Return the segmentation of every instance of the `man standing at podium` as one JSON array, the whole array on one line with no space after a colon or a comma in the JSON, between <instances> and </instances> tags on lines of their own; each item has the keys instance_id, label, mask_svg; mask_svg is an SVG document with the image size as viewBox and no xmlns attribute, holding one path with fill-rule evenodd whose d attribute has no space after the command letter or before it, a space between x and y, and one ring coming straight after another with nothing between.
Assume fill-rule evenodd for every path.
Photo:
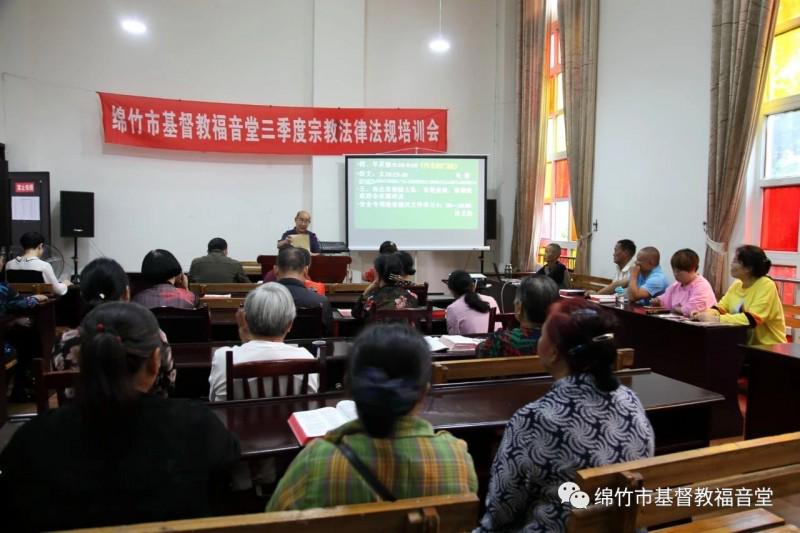
<instances>
[{"instance_id":1,"label":"man standing at podium","mask_svg":"<svg viewBox=\"0 0 800 533\"><path fill-rule=\"evenodd\" d=\"M277 244L279 249L289 246L304 248L308 249L312 253L321 253L321 247L316 234L308 230L311 223L311 216L309 212L302 210L295 215L295 227L284 232Z\"/></svg>"}]
</instances>

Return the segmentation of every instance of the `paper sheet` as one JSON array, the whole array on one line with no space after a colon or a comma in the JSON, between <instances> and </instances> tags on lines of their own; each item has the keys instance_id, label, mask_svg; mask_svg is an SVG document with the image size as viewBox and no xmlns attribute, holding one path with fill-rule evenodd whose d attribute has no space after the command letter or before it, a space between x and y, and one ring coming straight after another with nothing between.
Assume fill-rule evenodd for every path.
<instances>
[{"instance_id":1,"label":"paper sheet","mask_svg":"<svg viewBox=\"0 0 800 533\"><path fill-rule=\"evenodd\" d=\"M12 211L11 216L12 220L17 220L36 221L40 220L40 198L37 196L12 196L11 208Z\"/></svg>"},{"instance_id":2,"label":"paper sheet","mask_svg":"<svg viewBox=\"0 0 800 533\"><path fill-rule=\"evenodd\" d=\"M309 234L305 233L306 234L293 234L288 236L292 246L298 248L303 248L310 251L310 238Z\"/></svg>"}]
</instances>

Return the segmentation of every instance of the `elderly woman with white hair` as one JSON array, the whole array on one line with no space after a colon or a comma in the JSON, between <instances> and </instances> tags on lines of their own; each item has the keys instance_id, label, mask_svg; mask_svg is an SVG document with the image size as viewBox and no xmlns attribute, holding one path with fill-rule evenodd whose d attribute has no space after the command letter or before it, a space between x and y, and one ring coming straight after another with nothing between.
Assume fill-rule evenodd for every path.
<instances>
[{"instance_id":1,"label":"elderly woman with white hair","mask_svg":"<svg viewBox=\"0 0 800 533\"><path fill-rule=\"evenodd\" d=\"M239 328L239 334L243 344L239 346L218 348L214 353L209 381L210 386L209 401L227 401L226 378L226 351L233 350L233 364L260 361L294 359L314 359L313 355L303 348L284 344L284 338L291 328L296 314L296 309L291 295L284 285L272 282L263 284L249 293L245 301L244 309L237 312L237 321ZM309 375L309 389L315 393L318 388L318 374ZM236 399L240 399L243 395L240 381L236 381ZM300 385L300 376L295 376L297 389ZM269 380L265 384L271 391L271 384ZM255 382L249 385L253 390Z\"/></svg>"}]
</instances>

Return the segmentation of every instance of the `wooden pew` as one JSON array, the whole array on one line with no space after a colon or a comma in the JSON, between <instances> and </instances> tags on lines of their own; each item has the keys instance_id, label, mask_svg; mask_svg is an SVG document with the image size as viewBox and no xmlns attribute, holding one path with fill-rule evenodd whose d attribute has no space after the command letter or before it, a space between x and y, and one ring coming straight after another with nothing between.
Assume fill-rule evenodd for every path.
<instances>
[{"instance_id":1,"label":"wooden pew","mask_svg":"<svg viewBox=\"0 0 800 533\"><path fill-rule=\"evenodd\" d=\"M197 531L211 533L282 533L290 530L297 533L331 531L345 531L349 533L371 533L378 530L390 532L397 531L435 533L459 532L471 530L478 522L479 501L475 494L463 494L426 497L400 500L393 502L379 502L297 511L286 511L159 522L125 526L86 529L77 531L100 533L120 532L129 533Z\"/></svg>"},{"instance_id":2,"label":"wooden pew","mask_svg":"<svg viewBox=\"0 0 800 533\"><path fill-rule=\"evenodd\" d=\"M612 281L611 279L587 275L577 274L571 274L572 288L597 291L608 285Z\"/></svg>"},{"instance_id":3,"label":"wooden pew","mask_svg":"<svg viewBox=\"0 0 800 533\"><path fill-rule=\"evenodd\" d=\"M309 276L312 280L324 283L342 283L347 275L352 258L348 256L334 255L316 255L312 259L309 271ZM259 255L256 260L261 265L261 274L263 278L273 267L277 260L277 255Z\"/></svg>"},{"instance_id":4,"label":"wooden pew","mask_svg":"<svg viewBox=\"0 0 800 533\"><path fill-rule=\"evenodd\" d=\"M467 359L433 363L431 380L432 384L439 384L454 381L496 377L501 376L514 376L543 374L547 373L538 355L526 356L500 357L489 358ZM634 363L634 351L628 347L617 350L617 358L614 370L632 368Z\"/></svg>"},{"instance_id":5,"label":"wooden pew","mask_svg":"<svg viewBox=\"0 0 800 533\"><path fill-rule=\"evenodd\" d=\"M9 370L13 369L16 365L17 361L16 357L7 359L7 361L4 356L0 369L0 427L2 427L8 419L8 382L7 375ZM13 321L14 317L10 315L0 316L0 346L4 346L6 329L9 323Z\"/></svg>"},{"instance_id":6,"label":"wooden pew","mask_svg":"<svg viewBox=\"0 0 800 533\"><path fill-rule=\"evenodd\" d=\"M208 294L229 294L234 297L246 296L251 291L258 287L258 283L192 283L188 289L202 298Z\"/></svg>"},{"instance_id":7,"label":"wooden pew","mask_svg":"<svg viewBox=\"0 0 800 533\"><path fill-rule=\"evenodd\" d=\"M50 391L55 389L57 398L57 406L60 406L67 402L66 389L76 387L79 372L75 370L51 371L49 367L49 361L41 358L35 358L33 361L33 370L34 386L37 414L43 414L49 410L49 405Z\"/></svg>"},{"instance_id":8,"label":"wooden pew","mask_svg":"<svg viewBox=\"0 0 800 533\"><path fill-rule=\"evenodd\" d=\"M52 285L45 283L11 283L8 285L19 293L23 295L43 294L48 295L53 295Z\"/></svg>"},{"instance_id":9,"label":"wooden pew","mask_svg":"<svg viewBox=\"0 0 800 533\"><path fill-rule=\"evenodd\" d=\"M357 294L363 293L369 285L368 283L326 283L325 286L326 294L348 293Z\"/></svg>"},{"instance_id":10,"label":"wooden pew","mask_svg":"<svg viewBox=\"0 0 800 533\"><path fill-rule=\"evenodd\" d=\"M658 488L669 489L674 505L644 505L632 498L630 506L592 505L585 509L573 509L568 525L568 531L586 533L614 532L627 533L641 528L676 522L712 512L735 513L744 509L758 509L756 489L767 487L771 490L770 500L800 492L800 432L727 444L612 465L578 471L576 481L581 491L588 493L593 500L598 489L651 490L653 495ZM782 525L782 521L775 523L775 517L767 513L751 513L745 516L738 513L727 518L698 519L691 523L667 529L665 531L709 531L711 521L728 521L728 527L755 522L761 524L758 528L738 529L743 531L765 530L769 527ZM750 489L749 506L698 506L694 495L697 488L710 488L713 499L714 489L732 489L733 501L738 503L737 489ZM691 488L690 505L676 505L677 488Z\"/></svg>"},{"instance_id":11,"label":"wooden pew","mask_svg":"<svg viewBox=\"0 0 800 533\"><path fill-rule=\"evenodd\" d=\"M201 298L198 303L205 304L212 312L216 309L237 309L243 306L245 298L237 297L232 297L228 298Z\"/></svg>"},{"instance_id":12,"label":"wooden pew","mask_svg":"<svg viewBox=\"0 0 800 533\"><path fill-rule=\"evenodd\" d=\"M783 308L785 323L787 330L787 336L790 340L790 342L795 342L795 330L800 328L800 306L792 305L783 303Z\"/></svg>"}]
</instances>

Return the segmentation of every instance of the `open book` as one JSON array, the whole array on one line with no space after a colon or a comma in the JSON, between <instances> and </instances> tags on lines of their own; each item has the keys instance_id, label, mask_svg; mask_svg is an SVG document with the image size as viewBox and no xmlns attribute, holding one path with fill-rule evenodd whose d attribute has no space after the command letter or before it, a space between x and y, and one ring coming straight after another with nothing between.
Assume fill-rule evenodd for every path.
<instances>
[{"instance_id":1,"label":"open book","mask_svg":"<svg viewBox=\"0 0 800 533\"><path fill-rule=\"evenodd\" d=\"M467 337L459 335L444 335L438 340L450 350L458 351L475 349L484 339Z\"/></svg>"},{"instance_id":2,"label":"open book","mask_svg":"<svg viewBox=\"0 0 800 533\"><path fill-rule=\"evenodd\" d=\"M290 428L301 445L305 446L307 442L315 438L323 436L329 431L337 428L341 425L357 418L356 404L351 400L344 400L337 403L336 407L327 407L306 411L299 411L292 414L288 421Z\"/></svg>"},{"instance_id":3,"label":"open book","mask_svg":"<svg viewBox=\"0 0 800 533\"><path fill-rule=\"evenodd\" d=\"M425 340L428 345L431 352L447 351L448 347L444 344L436 337L426 336Z\"/></svg>"}]
</instances>

